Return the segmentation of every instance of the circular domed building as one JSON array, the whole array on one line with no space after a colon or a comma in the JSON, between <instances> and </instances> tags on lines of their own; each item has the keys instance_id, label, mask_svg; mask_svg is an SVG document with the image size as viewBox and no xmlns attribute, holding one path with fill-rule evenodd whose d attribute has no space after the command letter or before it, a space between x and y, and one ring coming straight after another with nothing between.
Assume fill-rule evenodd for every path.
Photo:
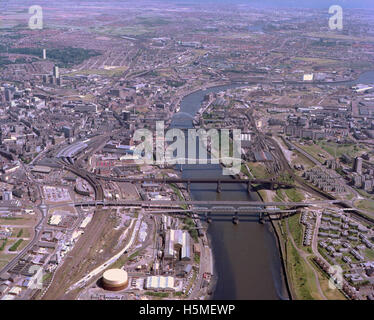
<instances>
[{"instance_id":1,"label":"circular domed building","mask_svg":"<svg viewBox=\"0 0 374 320\"><path fill-rule=\"evenodd\" d=\"M128 276L127 272L121 269L110 269L106 271L105 271L102 278L102 285L105 290L113 291L117 291L122 290L126 288L128 284Z\"/></svg>"}]
</instances>

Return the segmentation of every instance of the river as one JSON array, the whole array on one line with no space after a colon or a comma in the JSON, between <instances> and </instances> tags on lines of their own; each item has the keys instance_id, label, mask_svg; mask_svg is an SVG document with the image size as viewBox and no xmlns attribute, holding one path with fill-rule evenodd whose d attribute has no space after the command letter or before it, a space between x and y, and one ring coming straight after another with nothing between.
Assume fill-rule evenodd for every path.
<instances>
[{"instance_id":1,"label":"river","mask_svg":"<svg viewBox=\"0 0 374 320\"><path fill-rule=\"evenodd\" d=\"M241 219L238 225L232 224L231 217L213 218L213 223L209 225L208 232L213 249L215 274L219 277L212 299L287 299L288 297L285 287L281 263L275 237L269 224L261 225L256 217ZM191 184L191 196L193 200L225 200L252 201L258 199L258 195L254 193L248 194L246 187L240 184L228 185L222 185L222 193L216 193L216 184L209 185L205 184ZM187 96L182 100L179 113L174 116L171 126L181 128L193 128L192 117L199 109L205 95L210 92L217 92L241 86L237 84L215 87L195 92ZM222 168L218 165L183 165L182 178L197 178L201 177L212 178L228 177L222 175Z\"/></svg>"},{"instance_id":2,"label":"river","mask_svg":"<svg viewBox=\"0 0 374 320\"><path fill-rule=\"evenodd\" d=\"M354 85L355 84L374 84L374 71L368 71L363 73L362 73L357 80L351 82L350 84Z\"/></svg>"}]
</instances>

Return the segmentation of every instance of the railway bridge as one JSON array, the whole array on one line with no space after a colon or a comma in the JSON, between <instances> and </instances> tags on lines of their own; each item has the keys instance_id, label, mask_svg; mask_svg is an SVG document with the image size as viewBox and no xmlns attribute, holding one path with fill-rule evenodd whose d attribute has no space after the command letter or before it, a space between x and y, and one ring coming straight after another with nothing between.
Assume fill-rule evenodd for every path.
<instances>
[{"instance_id":1,"label":"railway bridge","mask_svg":"<svg viewBox=\"0 0 374 320\"><path fill-rule=\"evenodd\" d=\"M276 188L292 188L296 186L293 184L277 180L265 179L223 179L201 178L134 178L114 177L110 177L106 176L96 175L95 177L101 180L118 182L137 183L142 183L146 182L150 183L167 184L186 184L188 193L190 190L191 184L199 183L200 184L216 184L216 189L219 194L222 190L222 184L246 184L249 193L252 189L252 185L267 185L272 191Z\"/></svg>"}]
</instances>

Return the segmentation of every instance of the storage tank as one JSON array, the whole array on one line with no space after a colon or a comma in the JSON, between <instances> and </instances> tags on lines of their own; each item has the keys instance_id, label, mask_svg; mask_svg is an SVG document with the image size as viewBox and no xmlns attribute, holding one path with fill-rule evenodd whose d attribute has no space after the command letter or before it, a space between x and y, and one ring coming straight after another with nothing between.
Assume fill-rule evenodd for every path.
<instances>
[{"instance_id":1,"label":"storage tank","mask_svg":"<svg viewBox=\"0 0 374 320\"><path fill-rule=\"evenodd\" d=\"M128 284L128 276L127 272L121 269L110 269L106 271L105 271L102 278L102 284L104 289L106 290L113 291L117 291L122 290L126 288Z\"/></svg>"}]
</instances>

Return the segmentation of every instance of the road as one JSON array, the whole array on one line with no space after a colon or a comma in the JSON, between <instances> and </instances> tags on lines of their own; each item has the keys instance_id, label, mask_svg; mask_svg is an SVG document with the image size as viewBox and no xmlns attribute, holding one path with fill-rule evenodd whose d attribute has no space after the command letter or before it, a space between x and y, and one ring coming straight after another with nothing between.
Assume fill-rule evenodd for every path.
<instances>
[{"instance_id":1,"label":"road","mask_svg":"<svg viewBox=\"0 0 374 320\"><path fill-rule=\"evenodd\" d=\"M255 206L259 207L268 206L290 206L297 207L314 206L340 203L340 200L320 200L301 202L295 202L287 201L279 202L245 201L186 201L154 200L146 201L136 200L124 200L120 201L95 201L75 202L74 205L77 206L94 206L98 205L111 206L131 206L154 207L165 207L187 205L194 205L201 206L205 205L212 206Z\"/></svg>"},{"instance_id":2,"label":"road","mask_svg":"<svg viewBox=\"0 0 374 320\"><path fill-rule=\"evenodd\" d=\"M25 254L38 242L42 229L41 227L45 220L49 209L49 206L45 204L45 200L39 184L35 182L27 167L21 162L26 175L30 182L36 185L37 189L39 193L39 197L41 200L41 204L37 207L41 213L41 217L37 224L35 225L34 230L34 237L11 261L0 270L0 276L7 272L15 266L18 262L21 257Z\"/></svg>"}]
</instances>

